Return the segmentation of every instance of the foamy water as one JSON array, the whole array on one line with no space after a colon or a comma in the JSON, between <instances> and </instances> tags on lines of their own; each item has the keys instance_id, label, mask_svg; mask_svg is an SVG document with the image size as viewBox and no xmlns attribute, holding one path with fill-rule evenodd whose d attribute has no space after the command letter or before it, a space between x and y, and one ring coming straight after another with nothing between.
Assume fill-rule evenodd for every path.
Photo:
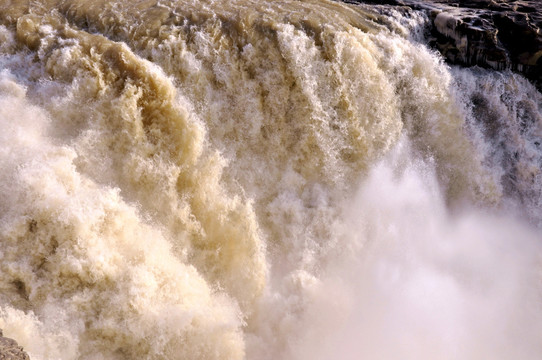
<instances>
[{"instance_id":1,"label":"foamy water","mask_svg":"<svg viewBox=\"0 0 542 360\"><path fill-rule=\"evenodd\" d=\"M403 14L327 1L185 1L157 2L53 1L0 3L0 328L23 346L33 359L539 359L542 354L541 263L542 237L542 96L526 79L508 72L450 68L420 41L425 19L420 13Z\"/></svg>"}]
</instances>

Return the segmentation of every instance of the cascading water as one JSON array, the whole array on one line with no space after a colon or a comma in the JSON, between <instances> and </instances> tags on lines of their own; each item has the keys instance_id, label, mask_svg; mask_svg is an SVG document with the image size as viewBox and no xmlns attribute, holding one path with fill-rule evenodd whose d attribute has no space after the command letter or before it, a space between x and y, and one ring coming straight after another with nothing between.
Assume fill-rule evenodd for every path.
<instances>
[{"instance_id":1,"label":"cascading water","mask_svg":"<svg viewBox=\"0 0 542 360\"><path fill-rule=\"evenodd\" d=\"M539 359L542 354L541 261L542 239L542 95L525 79L512 73L450 67L418 41L425 17L418 13L403 14L322 0L292 1L129 1L44 0L40 2L11 1L0 5L0 328L23 346L33 359Z\"/></svg>"}]
</instances>

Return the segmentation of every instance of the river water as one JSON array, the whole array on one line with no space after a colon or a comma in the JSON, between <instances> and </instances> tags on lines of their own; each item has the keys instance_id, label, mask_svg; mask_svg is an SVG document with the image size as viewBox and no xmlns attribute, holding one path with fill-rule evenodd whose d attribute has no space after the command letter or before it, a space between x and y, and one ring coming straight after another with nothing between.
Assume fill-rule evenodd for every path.
<instances>
[{"instance_id":1,"label":"river water","mask_svg":"<svg viewBox=\"0 0 542 360\"><path fill-rule=\"evenodd\" d=\"M32 359L294 359L539 359L542 355L542 94L516 73L450 67L423 43L424 14L327 1L197 0L137 1L43 0L30 3L16 0L0 3L0 328L24 347Z\"/></svg>"}]
</instances>

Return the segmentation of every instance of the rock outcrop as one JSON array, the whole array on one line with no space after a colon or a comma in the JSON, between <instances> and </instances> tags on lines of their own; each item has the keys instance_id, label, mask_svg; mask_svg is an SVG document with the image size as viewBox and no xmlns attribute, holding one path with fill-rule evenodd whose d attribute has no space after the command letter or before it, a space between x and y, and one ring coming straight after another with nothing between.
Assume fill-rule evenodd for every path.
<instances>
[{"instance_id":1,"label":"rock outcrop","mask_svg":"<svg viewBox=\"0 0 542 360\"><path fill-rule=\"evenodd\" d=\"M23 348L19 346L15 340L8 338L4 337L2 332L0 329L0 360L29 360L29 356L24 352Z\"/></svg>"},{"instance_id":2,"label":"rock outcrop","mask_svg":"<svg viewBox=\"0 0 542 360\"><path fill-rule=\"evenodd\" d=\"M524 1L502 0L434 0L430 1L408 0L349 0L348 2L362 3L383 4L409 7L416 10L422 10L426 12L431 22L429 45L440 51L449 63L470 66L475 65L499 70L510 69L521 73L536 83L539 89L542 83L542 2L538 0Z\"/></svg>"}]
</instances>

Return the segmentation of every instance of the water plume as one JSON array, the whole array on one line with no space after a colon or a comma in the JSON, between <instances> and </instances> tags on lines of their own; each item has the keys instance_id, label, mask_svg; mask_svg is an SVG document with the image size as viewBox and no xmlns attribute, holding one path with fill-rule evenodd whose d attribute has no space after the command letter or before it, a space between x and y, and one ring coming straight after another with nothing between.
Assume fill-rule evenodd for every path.
<instances>
[{"instance_id":1,"label":"water plume","mask_svg":"<svg viewBox=\"0 0 542 360\"><path fill-rule=\"evenodd\" d=\"M26 348L32 359L200 359L465 358L538 358L540 354L540 234L542 182L540 178L541 94L523 78L513 73L450 68L421 42L425 18L422 14L385 11L324 0L294 1L125 1L46 0L0 4L0 289L0 327Z\"/></svg>"}]
</instances>

